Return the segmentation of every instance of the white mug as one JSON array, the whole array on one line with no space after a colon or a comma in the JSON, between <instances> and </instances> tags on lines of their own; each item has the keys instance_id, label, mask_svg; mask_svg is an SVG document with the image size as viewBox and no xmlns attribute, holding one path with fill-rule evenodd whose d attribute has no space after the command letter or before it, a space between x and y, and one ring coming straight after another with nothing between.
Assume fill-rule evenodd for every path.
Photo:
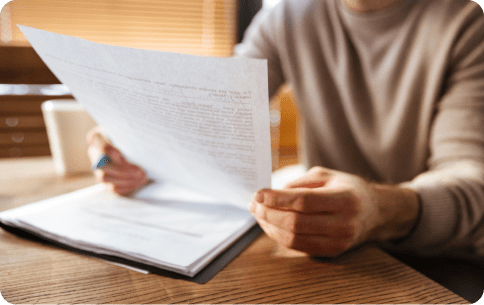
<instances>
[{"instance_id":1,"label":"white mug","mask_svg":"<svg viewBox=\"0 0 484 305\"><path fill-rule=\"evenodd\" d=\"M87 154L88 145L86 140L86 136L89 130L96 126L96 123L84 109L81 104L77 103L74 99L59 99L46 101L42 103L42 110L52 155L56 172L61 175L69 175L91 171L91 164Z\"/></svg>"}]
</instances>

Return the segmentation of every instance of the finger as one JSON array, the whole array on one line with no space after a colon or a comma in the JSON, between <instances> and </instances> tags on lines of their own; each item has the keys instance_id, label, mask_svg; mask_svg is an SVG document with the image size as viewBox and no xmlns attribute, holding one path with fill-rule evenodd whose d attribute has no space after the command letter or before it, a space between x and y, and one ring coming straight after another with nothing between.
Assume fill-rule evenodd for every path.
<instances>
[{"instance_id":1,"label":"finger","mask_svg":"<svg viewBox=\"0 0 484 305\"><path fill-rule=\"evenodd\" d=\"M104 151L104 147L101 148L101 147L94 145L90 145L87 152L88 154L88 156L92 165L95 166L99 160L101 156L105 154Z\"/></svg>"},{"instance_id":2,"label":"finger","mask_svg":"<svg viewBox=\"0 0 484 305\"><path fill-rule=\"evenodd\" d=\"M120 186L121 187L146 183L148 179L143 172L138 173L135 175L127 176L129 175L113 175L106 171L97 170L95 173L97 180L104 183L108 183Z\"/></svg>"},{"instance_id":3,"label":"finger","mask_svg":"<svg viewBox=\"0 0 484 305\"><path fill-rule=\"evenodd\" d=\"M142 187L145 184L139 184L126 186L122 186L114 184L105 184L107 189L111 192L113 192L120 195L126 195L130 194L134 192L138 189Z\"/></svg>"},{"instance_id":4,"label":"finger","mask_svg":"<svg viewBox=\"0 0 484 305\"><path fill-rule=\"evenodd\" d=\"M293 189L274 190L268 189L263 189L258 191L254 196L253 201L260 203L264 205L275 209L290 210L302 213L334 213L342 210L346 210L350 211L355 209L355 202L353 196L349 192L336 189L326 188L319 188L315 189L307 188L295 188Z\"/></svg>"},{"instance_id":5,"label":"finger","mask_svg":"<svg viewBox=\"0 0 484 305\"><path fill-rule=\"evenodd\" d=\"M110 143L108 139L104 135L100 126L97 126L89 131L87 137L87 141L89 145L88 154L91 160L91 163L93 163L97 160L99 160L100 156L104 154L110 158L112 162L121 164L124 163L128 163L125 159L120 151Z\"/></svg>"},{"instance_id":6,"label":"finger","mask_svg":"<svg viewBox=\"0 0 484 305\"><path fill-rule=\"evenodd\" d=\"M126 164L130 164L130 163L126 161L126 160L122 154L117 148L112 145L108 143L106 143L104 147L104 154L108 156L111 160L113 163L118 164L122 164L120 165Z\"/></svg>"},{"instance_id":7,"label":"finger","mask_svg":"<svg viewBox=\"0 0 484 305\"><path fill-rule=\"evenodd\" d=\"M351 224L351 217L345 214L304 214L292 211L273 209L257 203L251 202L249 205L249 211L253 214L257 221L261 220L271 224L281 229L298 234L307 234L325 236L330 236L342 238L350 238L354 236L354 228Z\"/></svg>"},{"instance_id":8,"label":"finger","mask_svg":"<svg viewBox=\"0 0 484 305\"><path fill-rule=\"evenodd\" d=\"M106 149L108 145L108 142L102 134L101 134L99 125L98 126L90 130L86 138L89 145L88 150L88 155L92 165L96 166L101 156L106 155Z\"/></svg>"},{"instance_id":9,"label":"finger","mask_svg":"<svg viewBox=\"0 0 484 305\"><path fill-rule=\"evenodd\" d=\"M97 164L102 156L106 156L109 157L110 162L103 166L103 168L109 165L117 164L118 165L126 165L130 164L123 156L121 152L116 148L110 144L106 143L102 148L98 146L93 145L88 147L88 155L90 159L92 164Z\"/></svg>"},{"instance_id":10,"label":"finger","mask_svg":"<svg viewBox=\"0 0 484 305\"><path fill-rule=\"evenodd\" d=\"M339 254L350 248L351 241L347 239L334 238L325 236L300 234L284 230L273 225L261 219L258 223L267 235L272 239L285 247L308 253L312 255L334 256Z\"/></svg>"},{"instance_id":11,"label":"finger","mask_svg":"<svg viewBox=\"0 0 484 305\"><path fill-rule=\"evenodd\" d=\"M332 175L331 170L321 167L313 167L307 172L302 176L286 184L284 188L296 188L300 187L311 188L315 188L324 186L329 180Z\"/></svg>"},{"instance_id":12,"label":"finger","mask_svg":"<svg viewBox=\"0 0 484 305\"><path fill-rule=\"evenodd\" d=\"M95 127L89 131L86 137L87 143L91 146L95 146L100 148L103 149L105 144L110 143L104 135L102 128L99 126L97 126Z\"/></svg>"},{"instance_id":13,"label":"finger","mask_svg":"<svg viewBox=\"0 0 484 305\"><path fill-rule=\"evenodd\" d=\"M124 181L128 182L131 181L136 181L141 180L146 178L146 175L143 170L139 167L135 165L129 164L125 165L113 164L109 164L100 169L96 170L95 174L99 181L104 182L118 183Z\"/></svg>"},{"instance_id":14,"label":"finger","mask_svg":"<svg viewBox=\"0 0 484 305\"><path fill-rule=\"evenodd\" d=\"M139 167L135 165L129 164L131 165L127 165L113 164L109 163L109 164L105 166L100 169L96 170L97 173L103 173L103 175L110 176L116 178L123 179L135 179L141 177L145 175L144 171Z\"/></svg>"}]
</instances>

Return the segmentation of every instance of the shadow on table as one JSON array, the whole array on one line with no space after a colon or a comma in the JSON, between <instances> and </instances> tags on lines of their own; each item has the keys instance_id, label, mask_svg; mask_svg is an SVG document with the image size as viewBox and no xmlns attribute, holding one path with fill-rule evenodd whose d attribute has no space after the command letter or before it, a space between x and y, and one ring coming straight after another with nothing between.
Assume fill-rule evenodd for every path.
<instances>
[{"instance_id":1,"label":"shadow on table","mask_svg":"<svg viewBox=\"0 0 484 305\"><path fill-rule=\"evenodd\" d=\"M484 267L468 261L448 258L425 258L392 253L393 256L438 283L470 302L475 303L483 296L484 288Z\"/></svg>"}]
</instances>

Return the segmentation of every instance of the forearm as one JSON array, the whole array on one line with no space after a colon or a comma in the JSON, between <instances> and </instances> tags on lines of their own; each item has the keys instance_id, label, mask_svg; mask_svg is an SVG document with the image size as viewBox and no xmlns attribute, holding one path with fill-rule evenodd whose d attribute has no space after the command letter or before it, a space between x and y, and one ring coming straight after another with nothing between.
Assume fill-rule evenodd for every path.
<instances>
[{"instance_id":1,"label":"forearm","mask_svg":"<svg viewBox=\"0 0 484 305\"><path fill-rule=\"evenodd\" d=\"M417 222L412 230L411 234L401 239L383 241L382 246L388 250L400 252L414 253L420 255L447 255L458 256L463 258L482 257L484 250L484 194L484 167L478 162L463 161L449 164L438 169L433 169L420 175L413 180L404 184L405 188L412 189L419 194L421 205L420 215Z\"/></svg>"}]
</instances>

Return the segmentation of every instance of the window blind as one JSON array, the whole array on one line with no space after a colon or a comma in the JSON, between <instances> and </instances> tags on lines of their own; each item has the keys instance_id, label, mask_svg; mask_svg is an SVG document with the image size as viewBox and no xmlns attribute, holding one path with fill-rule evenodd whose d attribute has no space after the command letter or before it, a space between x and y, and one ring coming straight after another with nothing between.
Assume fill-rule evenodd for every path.
<instances>
[{"instance_id":1,"label":"window blind","mask_svg":"<svg viewBox=\"0 0 484 305\"><path fill-rule=\"evenodd\" d=\"M16 25L19 24L63 34L76 36L93 41L114 45L194 54L198 55L227 57L232 55L232 49L236 42L237 20L237 12L238 4L236 0L83 0L16 0L6 5L0 15L0 44L9 46L28 45L28 43Z\"/></svg>"}]
</instances>

